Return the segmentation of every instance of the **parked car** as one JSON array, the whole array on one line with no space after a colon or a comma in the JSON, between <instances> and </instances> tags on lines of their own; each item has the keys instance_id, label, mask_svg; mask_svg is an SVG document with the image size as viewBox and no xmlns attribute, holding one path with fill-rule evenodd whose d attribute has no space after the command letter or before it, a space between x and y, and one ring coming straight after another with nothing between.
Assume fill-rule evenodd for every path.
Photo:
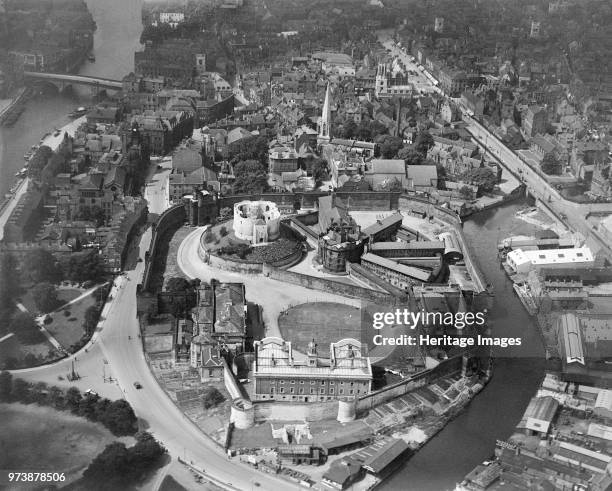
<instances>
[{"instance_id":1,"label":"parked car","mask_svg":"<svg viewBox=\"0 0 612 491\"><path fill-rule=\"evenodd\" d=\"M136 381L137 382L133 382L135 383L133 384L136 389L142 389L142 384L141 386L140 382Z\"/></svg>"}]
</instances>

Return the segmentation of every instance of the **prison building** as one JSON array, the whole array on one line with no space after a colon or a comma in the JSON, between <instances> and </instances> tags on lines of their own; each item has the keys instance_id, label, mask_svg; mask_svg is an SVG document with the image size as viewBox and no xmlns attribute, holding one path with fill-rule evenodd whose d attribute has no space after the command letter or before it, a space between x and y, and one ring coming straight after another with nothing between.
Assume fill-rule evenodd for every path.
<instances>
[{"instance_id":1,"label":"prison building","mask_svg":"<svg viewBox=\"0 0 612 491\"><path fill-rule=\"evenodd\" d=\"M392 285L407 291L413 283L429 282L431 279L431 272L418 268L401 264L389 259L381 257L371 253L365 253L361 259L361 265L365 268L377 274L386 281Z\"/></svg>"}]
</instances>

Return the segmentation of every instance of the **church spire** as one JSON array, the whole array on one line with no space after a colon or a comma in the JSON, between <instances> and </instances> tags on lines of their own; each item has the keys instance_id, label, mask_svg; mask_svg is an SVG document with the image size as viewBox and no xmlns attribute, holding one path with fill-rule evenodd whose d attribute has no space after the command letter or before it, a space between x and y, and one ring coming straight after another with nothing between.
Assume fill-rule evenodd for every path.
<instances>
[{"instance_id":1,"label":"church spire","mask_svg":"<svg viewBox=\"0 0 612 491\"><path fill-rule=\"evenodd\" d=\"M331 137L330 127L331 123L331 87L328 81L322 113L319 123L319 127L318 142L320 144L328 143L330 141Z\"/></svg>"}]
</instances>

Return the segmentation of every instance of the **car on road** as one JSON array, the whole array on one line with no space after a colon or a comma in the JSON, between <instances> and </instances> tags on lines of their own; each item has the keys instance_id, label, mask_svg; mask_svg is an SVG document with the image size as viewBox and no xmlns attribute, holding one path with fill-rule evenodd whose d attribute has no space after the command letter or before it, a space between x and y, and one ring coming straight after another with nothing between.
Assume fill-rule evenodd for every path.
<instances>
[{"instance_id":1,"label":"car on road","mask_svg":"<svg viewBox=\"0 0 612 491\"><path fill-rule=\"evenodd\" d=\"M141 386L140 382L136 381L137 382L133 382L135 383L133 384L136 389L142 389L142 384Z\"/></svg>"}]
</instances>

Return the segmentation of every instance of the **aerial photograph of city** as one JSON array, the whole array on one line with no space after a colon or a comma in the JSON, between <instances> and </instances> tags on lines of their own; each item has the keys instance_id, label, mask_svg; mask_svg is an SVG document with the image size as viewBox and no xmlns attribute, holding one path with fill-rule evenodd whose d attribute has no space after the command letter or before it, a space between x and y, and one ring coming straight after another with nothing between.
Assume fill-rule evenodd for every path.
<instances>
[{"instance_id":1,"label":"aerial photograph of city","mask_svg":"<svg viewBox=\"0 0 612 491\"><path fill-rule=\"evenodd\" d=\"M416 491L612 491L612 0L0 0L0 491L285 491L293 490Z\"/></svg>"}]
</instances>

